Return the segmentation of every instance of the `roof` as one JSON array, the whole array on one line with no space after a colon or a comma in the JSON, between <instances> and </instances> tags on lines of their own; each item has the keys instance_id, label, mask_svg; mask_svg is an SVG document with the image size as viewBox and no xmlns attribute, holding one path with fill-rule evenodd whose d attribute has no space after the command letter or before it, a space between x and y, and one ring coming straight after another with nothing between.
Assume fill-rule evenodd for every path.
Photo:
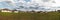
<instances>
[{"instance_id":1,"label":"roof","mask_svg":"<svg viewBox=\"0 0 60 20\"><path fill-rule=\"evenodd\" d=\"M11 11L10 9L6 8L0 10L4 10Z\"/></svg>"},{"instance_id":2,"label":"roof","mask_svg":"<svg viewBox=\"0 0 60 20\"><path fill-rule=\"evenodd\" d=\"M15 9L11 10L7 8L4 8L0 10L2 10L13 11L18 11Z\"/></svg>"}]
</instances>

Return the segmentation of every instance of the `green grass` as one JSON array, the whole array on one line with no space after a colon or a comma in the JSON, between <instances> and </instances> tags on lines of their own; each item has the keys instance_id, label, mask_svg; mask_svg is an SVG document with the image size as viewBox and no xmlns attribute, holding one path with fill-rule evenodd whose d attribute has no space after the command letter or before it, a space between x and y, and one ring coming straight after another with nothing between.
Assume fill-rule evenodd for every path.
<instances>
[{"instance_id":1,"label":"green grass","mask_svg":"<svg viewBox=\"0 0 60 20\"><path fill-rule=\"evenodd\" d=\"M46 13L25 13L27 12L23 13L24 12L16 13L4 13L0 12L0 20L60 20L60 13L56 12L52 12Z\"/></svg>"}]
</instances>

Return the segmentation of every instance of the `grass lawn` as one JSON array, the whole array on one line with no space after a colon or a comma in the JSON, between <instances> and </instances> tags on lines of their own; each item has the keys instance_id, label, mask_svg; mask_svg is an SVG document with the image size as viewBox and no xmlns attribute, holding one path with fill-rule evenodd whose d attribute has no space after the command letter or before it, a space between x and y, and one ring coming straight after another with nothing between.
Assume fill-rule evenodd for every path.
<instances>
[{"instance_id":1,"label":"grass lawn","mask_svg":"<svg viewBox=\"0 0 60 20\"><path fill-rule=\"evenodd\" d=\"M46 13L21 13L23 12L17 13L4 13L0 12L0 20L60 20L60 13L56 12L52 12Z\"/></svg>"}]
</instances>

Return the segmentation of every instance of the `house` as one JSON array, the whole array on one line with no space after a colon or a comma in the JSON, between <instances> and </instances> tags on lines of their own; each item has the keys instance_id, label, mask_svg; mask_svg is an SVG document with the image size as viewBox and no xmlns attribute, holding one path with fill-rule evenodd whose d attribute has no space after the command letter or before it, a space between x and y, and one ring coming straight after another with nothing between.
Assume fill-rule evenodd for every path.
<instances>
[{"instance_id":1,"label":"house","mask_svg":"<svg viewBox=\"0 0 60 20\"><path fill-rule=\"evenodd\" d=\"M0 10L2 11L0 12L8 12L13 13L11 12L18 13L18 11L16 10L12 10L5 8Z\"/></svg>"},{"instance_id":2,"label":"house","mask_svg":"<svg viewBox=\"0 0 60 20\"><path fill-rule=\"evenodd\" d=\"M12 12L12 11L6 8L2 9L1 8L1 12Z\"/></svg>"}]
</instances>

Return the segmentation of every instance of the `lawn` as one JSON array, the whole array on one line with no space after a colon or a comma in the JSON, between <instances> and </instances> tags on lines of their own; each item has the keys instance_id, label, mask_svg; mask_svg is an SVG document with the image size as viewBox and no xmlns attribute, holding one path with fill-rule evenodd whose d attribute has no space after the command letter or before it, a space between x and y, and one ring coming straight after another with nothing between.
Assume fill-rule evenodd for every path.
<instances>
[{"instance_id":1,"label":"lawn","mask_svg":"<svg viewBox=\"0 0 60 20\"><path fill-rule=\"evenodd\" d=\"M4 13L0 12L0 20L60 20L60 13L58 12L54 12L42 13L26 13L28 12L22 13L24 12L16 13Z\"/></svg>"}]
</instances>

